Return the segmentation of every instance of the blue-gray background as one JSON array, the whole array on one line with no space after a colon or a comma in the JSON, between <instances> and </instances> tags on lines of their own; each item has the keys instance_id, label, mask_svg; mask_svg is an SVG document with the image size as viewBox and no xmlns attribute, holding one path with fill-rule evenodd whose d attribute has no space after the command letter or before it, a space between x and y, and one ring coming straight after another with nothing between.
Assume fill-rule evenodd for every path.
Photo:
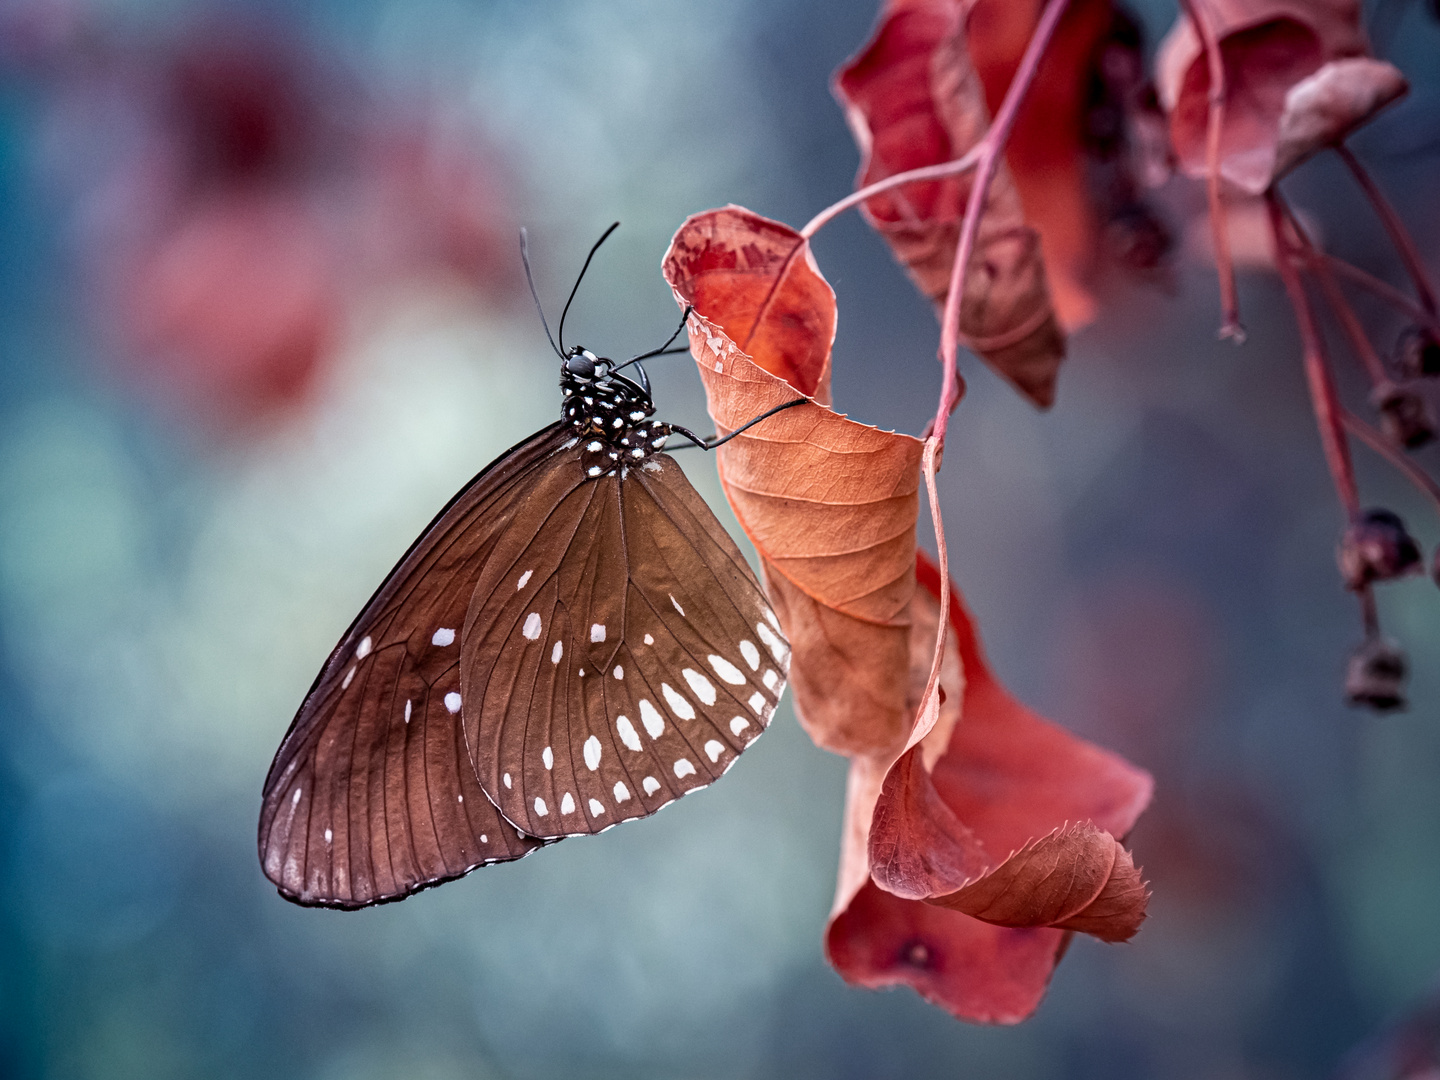
<instances>
[{"instance_id":1,"label":"blue-gray background","mask_svg":"<svg viewBox=\"0 0 1440 1080\"><path fill-rule=\"evenodd\" d=\"M391 282L351 312L309 404L240 436L213 437L121 385L83 297L77 202L50 182L57 86L17 63L0 88L0 1034L0 1075L30 1078L312 1077L318 1080L585 1077L1299 1078L1327 1075L1353 1046L1431 991L1440 958L1440 593L1420 579L1384 590L1382 616L1413 657L1412 710L1384 719L1346 710L1338 686L1359 622L1333 571L1337 513L1306 400L1291 317L1271 277L1243 278L1248 345L1217 344L1214 284L1202 262L1179 257L1171 290L1111 287L1101 321L1075 337L1054 412L1040 416L973 363L942 474L953 565L1001 675L1028 703L1156 772L1160 794L1132 840L1155 890L1149 923L1129 946L1076 940L1036 1018L1017 1029L968 1028L904 991L875 994L845 987L819 949L836 867L845 763L811 747L784 706L772 730L717 787L645 821L362 914L302 910L280 901L258 871L253 840L260 785L274 748L326 652L393 560L446 497L480 466L556 414L555 363L526 307L418 282ZM319 0L243 8L344 70L354 85L473 119L507 176L510 214L531 227L541 293L555 307L592 238L614 217L623 221L576 304L571 332L601 352L627 355L663 340L676 316L657 262L686 214L733 201L797 225L848 190L858 158L826 80L870 31L872 3L787 0ZM815 250L840 299L836 404L861 420L918 432L938 390L933 316L853 214L822 233ZM1419 4L1391 3L1390 54L1417 84L1411 99L1357 140L1432 257L1440 248L1440 35ZM1398 266L1341 170L1319 162L1287 185L1336 249L1399 282ZM180 0L106 0L86 16L131 41L162 41L198 9ZM1367 501L1400 509L1429 549L1440 536L1432 511L1359 450ZM703 395L685 360L654 370L662 417L704 429ZM712 505L723 506L710 462L685 463ZM1174 10L1159 1L1141 8L1155 42ZM1398 325L1366 307L1386 346Z\"/></svg>"}]
</instances>

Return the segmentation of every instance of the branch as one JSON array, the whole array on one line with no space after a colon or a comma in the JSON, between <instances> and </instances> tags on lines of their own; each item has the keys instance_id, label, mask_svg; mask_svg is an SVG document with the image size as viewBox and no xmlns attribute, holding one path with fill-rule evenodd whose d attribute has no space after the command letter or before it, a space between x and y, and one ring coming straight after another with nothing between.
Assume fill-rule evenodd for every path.
<instances>
[{"instance_id":1,"label":"branch","mask_svg":"<svg viewBox=\"0 0 1440 1080\"><path fill-rule=\"evenodd\" d=\"M817 213L800 231L801 236L808 239L841 213L875 196L897 187L916 182L942 179L950 176L961 175L975 168L980 158L982 144L978 143L962 157L951 161L894 174L857 191Z\"/></svg>"},{"instance_id":2,"label":"branch","mask_svg":"<svg viewBox=\"0 0 1440 1080\"><path fill-rule=\"evenodd\" d=\"M1069 0L1048 0L995 119L984 137L974 148L980 155L962 223L942 318L939 354L943 372L941 397L931 430L942 450L949 416L960 400L962 389L958 368L958 352L960 336L960 316L965 280L975 246L988 192L996 174L1020 107L1036 77L1041 59L1069 4Z\"/></svg>"},{"instance_id":3,"label":"branch","mask_svg":"<svg viewBox=\"0 0 1440 1080\"><path fill-rule=\"evenodd\" d=\"M1207 61L1209 86L1207 102L1207 195L1217 269L1222 315L1219 337L1243 344L1246 334L1240 322L1235 274L1229 243L1227 217L1221 195L1220 144L1225 112L1227 85L1222 54L1212 28L1198 10L1199 0L1179 0L1182 7L1201 40Z\"/></svg>"}]
</instances>

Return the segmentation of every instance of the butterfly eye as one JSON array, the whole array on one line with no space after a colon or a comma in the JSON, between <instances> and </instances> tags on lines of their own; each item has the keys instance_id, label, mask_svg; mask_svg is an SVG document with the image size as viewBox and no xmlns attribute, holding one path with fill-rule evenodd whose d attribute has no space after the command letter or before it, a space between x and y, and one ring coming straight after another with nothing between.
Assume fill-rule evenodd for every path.
<instances>
[{"instance_id":1,"label":"butterfly eye","mask_svg":"<svg viewBox=\"0 0 1440 1080\"><path fill-rule=\"evenodd\" d=\"M596 367L594 358L589 354L577 348L571 355L566 358L564 366L567 374L581 378L594 378Z\"/></svg>"}]
</instances>

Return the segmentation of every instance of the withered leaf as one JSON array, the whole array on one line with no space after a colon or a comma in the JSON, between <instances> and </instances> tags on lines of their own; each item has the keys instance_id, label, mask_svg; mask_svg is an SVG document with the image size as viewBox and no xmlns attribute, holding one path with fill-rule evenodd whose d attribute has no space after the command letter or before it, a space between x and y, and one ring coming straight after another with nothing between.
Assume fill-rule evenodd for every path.
<instances>
[{"instance_id":1,"label":"withered leaf","mask_svg":"<svg viewBox=\"0 0 1440 1080\"><path fill-rule=\"evenodd\" d=\"M717 428L726 432L801 393L816 403L779 413L717 450L720 478L738 519L761 555L767 588L793 650L791 677L798 715L816 744L840 753L871 754L903 744L910 721L905 708L908 671L908 607L914 588L914 554L921 441L861 424L829 410L829 363L835 323L835 299L798 232L735 206L695 215L678 230L662 267L679 303L694 305L689 337Z\"/></svg>"},{"instance_id":2,"label":"withered leaf","mask_svg":"<svg viewBox=\"0 0 1440 1080\"><path fill-rule=\"evenodd\" d=\"M1274 176L1282 176L1318 151L1341 142L1353 131L1408 91L1408 83L1398 69L1386 62L1366 57L1352 57L1326 63L1312 75L1292 86L1287 94L1278 132Z\"/></svg>"},{"instance_id":3,"label":"withered leaf","mask_svg":"<svg viewBox=\"0 0 1440 1080\"><path fill-rule=\"evenodd\" d=\"M1144 914L1147 895L1128 853L1113 839L1128 832L1151 796L1149 775L1033 714L1009 696L989 672L971 621L958 594L952 591L950 625L963 682L960 711L937 758L928 735L916 740L888 770L882 761L856 761L852 767L840 880L826 942L830 957L842 976L866 986L905 983L965 1019L1014 1023L1032 1012L1043 994L1068 930L1087 932L1108 941L1132 936ZM921 553L911 619L918 635L924 633L924 606L937 607L940 573ZM929 670L931 638L913 654ZM958 687L942 666L941 684L948 698ZM868 861L868 882L857 870Z\"/></svg>"},{"instance_id":4,"label":"withered leaf","mask_svg":"<svg viewBox=\"0 0 1440 1080\"><path fill-rule=\"evenodd\" d=\"M984 91L966 48L964 11L952 0L899 0L886 7L872 40L836 75L835 88L862 154L858 187L904 171L957 159L981 139L990 121ZM989 191L961 306L960 329L965 343L1041 408L1053 403L1057 368L1064 356L1064 339L1051 304L1039 234L1028 225L1009 172L1002 165ZM925 295L940 309L945 301L971 178L964 176L909 185L868 199L862 210Z\"/></svg>"},{"instance_id":5,"label":"withered leaf","mask_svg":"<svg viewBox=\"0 0 1440 1080\"><path fill-rule=\"evenodd\" d=\"M1360 24L1360 7L1354 0L1207 0L1202 8L1220 48L1226 83L1219 160L1220 177L1249 194L1263 193L1282 172L1278 149L1292 88L1318 71L1328 61L1362 54L1368 50ZM1157 58L1157 90L1170 118L1172 141L1181 169L1191 176L1206 176L1206 135L1210 79L1201 39L1183 15L1162 43Z\"/></svg>"}]
</instances>

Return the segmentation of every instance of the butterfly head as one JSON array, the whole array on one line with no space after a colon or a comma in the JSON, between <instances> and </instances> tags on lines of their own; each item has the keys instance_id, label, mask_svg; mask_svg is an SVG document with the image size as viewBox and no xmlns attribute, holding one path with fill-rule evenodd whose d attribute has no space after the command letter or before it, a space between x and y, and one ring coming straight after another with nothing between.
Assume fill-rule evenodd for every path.
<instances>
[{"instance_id":1,"label":"butterfly head","mask_svg":"<svg viewBox=\"0 0 1440 1080\"><path fill-rule=\"evenodd\" d=\"M638 381L628 377L609 360L576 345L565 352L561 367L561 384L564 395L562 415L582 442L582 466L587 477L594 478L646 463L647 459L662 450L671 428L651 419L655 409L643 370L637 366Z\"/></svg>"}]
</instances>

